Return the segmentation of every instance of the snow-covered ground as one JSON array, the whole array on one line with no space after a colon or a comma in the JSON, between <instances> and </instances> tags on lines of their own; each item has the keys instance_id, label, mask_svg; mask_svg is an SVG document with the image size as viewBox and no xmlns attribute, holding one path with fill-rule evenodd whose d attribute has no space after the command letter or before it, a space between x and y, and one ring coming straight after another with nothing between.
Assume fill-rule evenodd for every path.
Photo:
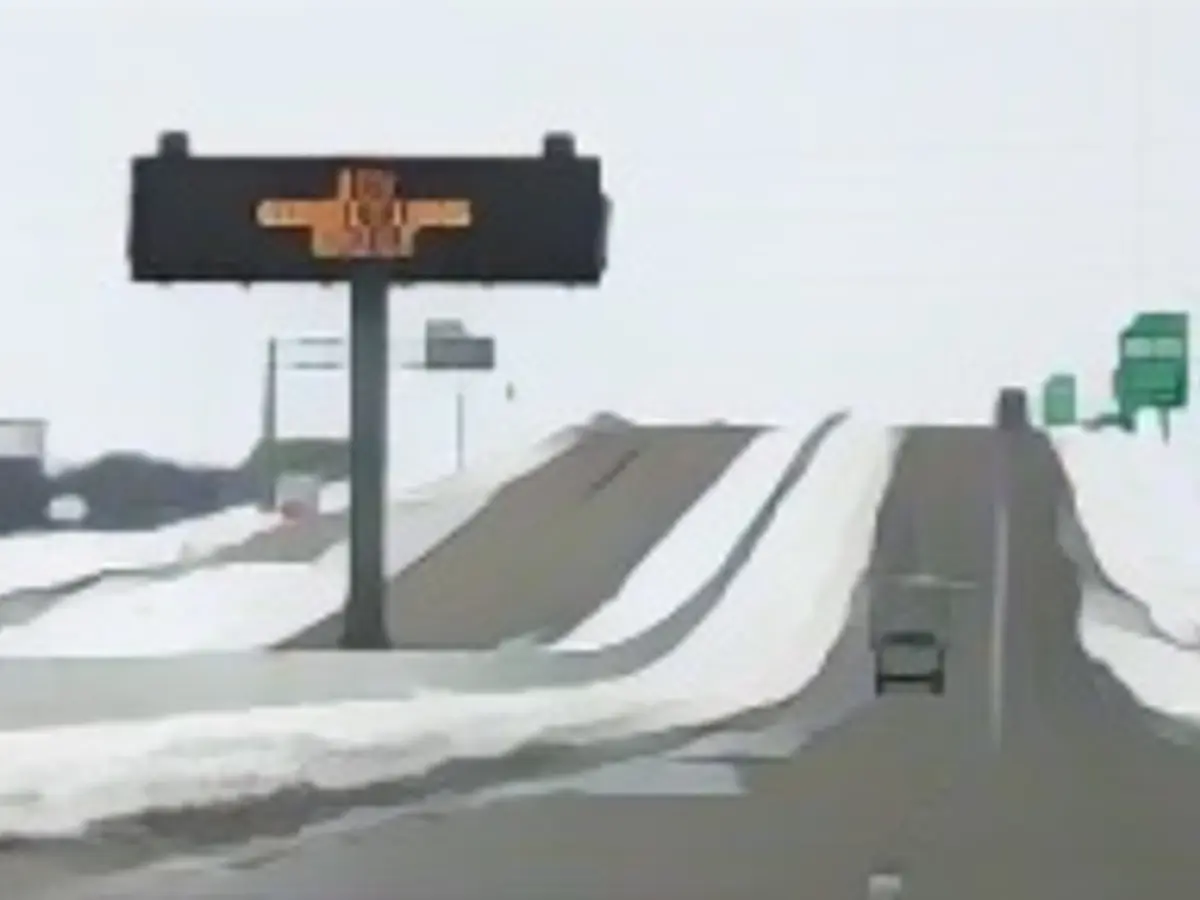
<instances>
[{"instance_id":1,"label":"snow-covered ground","mask_svg":"<svg viewBox=\"0 0 1200 900\"><path fill-rule=\"evenodd\" d=\"M0 630L0 655L82 657L171 655L190 652L251 650L279 642L336 611L345 597L348 546L343 540L314 563L248 563L202 567L180 577L113 589L102 586L74 594L28 624ZM388 572L398 573L478 512L502 486L570 448L577 436L565 430L523 451L506 453L463 473L396 494L390 508L387 560ZM335 486L329 497L330 509L346 501L345 490Z\"/></svg>"},{"instance_id":2,"label":"snow-covered ground","mask_svg":"<svg viewBox=\"0 0 1200 900\"><path fill-rule=\"evenodd\" d=\"M243 541L257 533L280 524L278 515L261 511L250 505L174 523L157 529L137 532L108 532L74 531L15 535L0 540L0 596L20 590L57 588L103 572L112 573L157 568L197 558ZM322 508L333 510L345 507L343 485L330 485L327 495L322 495Z\"/></svg>"},{"instance_id":3,"label":"snow-covered ground","mask_svg":"<svg viewBox=\"0 0 1200 900\"><path fill-rule=\"evenodd\" d=\"M1117 624L1096 613L1096 599L1089 603L1085 592L1085 605L1080 624L1080 635L1083 646L1089 655L1109 668L1126 686L1143 705L1173 718L1200 726L1200 653L1185 651L1163 640Z\"/></svg>"},{"instance_id":4,"label":"snow-covered ground","mask_svg":"<svg viewBox=\"0 0 1200 900\"><path fill-rule=\"evenodd\" d=\"M1057 435L1054 441L1073 487L1079 517L1105 575L1144 610L1154 630L1131 629L1103 614L1102 585L1087 586L1079 633L1085 649L1122 679L1144 704L1172 715L1200 720L1200 554L1197 550L1195 524L1200 518L1200 471L1190 435L1184 434L1179 441L1165 444L1152 432L1140 435L1072 432Z\"/></svg>"},{"instance_id":5,"label":"snow-covered ground","mask_svg":"<svg viewBox=\"0 0 1200 900\"><path fill-rule=\"evenodd\" d=\"M16 535L0 539L0 596L20 590L57 588L102 572L112 573L161 567L198 558L244 540L281 523L278 514L243 505L152 530L137 532L107 532L73 531ZM393 495L418 498L472 484L460 474L445 475L438 467L426 467L425 479L399 468L391 474ZM323 489L319 503L322 512L336 512L348 508L350 491L345 483L332 483Z\"/></svg>"},{"instance_id":6,"label":"snow-covered ground","mask_svg":"<svg viewBox=\"0 0 1200 900\"><path fill-rule=\"evenodd\" d=\"M161 806L193 804L264 794L289 784L308 782L331 787L416 775L450 759L499 755L533 741L576 742L710 720L789 696L814 676L844 623L853 587L869 557L876 511L891 473L896 442L888 429L853 421L834 432L773 522L717 610L672 654L634 675L580 687L485 695L428 691L405 701L337 704L190 715L145 722L58 727L0 736L5 765L0 774L0 834L69 833L96 819ZM614 616L616 634L626 634L630 625ZM713 665L713 660L742 659L741 666ZM592 641L609 642L594 626ZM803 439L803 431L792 431L793 447ZM662 597L666 609L676 598Z\"/></svg>"},{"instance_id":7,"label":"snow-covered ground","mask_svg":"<svg viewBox=\"0 0 1200 900\"><path fill-rule=\"evenodd\" d=\"M150 531L133 533L71 532L16 535L0 540L0 596L22 589L52 589L104 571L124 571L166 565L180 561L188 552L201 553L217 549L228 543L236 543L271 524L271 518L251 507L234 509Z\"/></svg>"}]
</instances>

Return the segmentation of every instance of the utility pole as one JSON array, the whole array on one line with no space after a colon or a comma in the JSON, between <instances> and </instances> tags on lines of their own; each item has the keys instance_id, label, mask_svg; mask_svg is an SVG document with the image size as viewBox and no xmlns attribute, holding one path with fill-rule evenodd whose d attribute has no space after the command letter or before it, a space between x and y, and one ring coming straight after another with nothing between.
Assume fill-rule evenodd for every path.
<instances>
[{"instance_id":1,"label":"utility pole","mask_svg":"<svg viewBox=\"0 0 1200 900\"><path fill-rule=\"evenodd\" d=\"M432 372L452 372L458 375L455 391L455 470L461 472L465 467L466 415L465 377L472 372L489 372L495 369L495 338L470 333L462 321L455 319L434 319L426 322L423 357L420 362L405 367L411 369Z\"/></svg>"},{"instance_id":2,"label":"utility pole","mask_svg":"<svg viewBox=\"0 0 1200 900\"><path fill-rule=\"evenodd\" d=\"M261 487L261 508L269 512L278 505L277 484L281 474L282 462L279 444L280 373L284 371L339 371L345 367L336 360L310 360L286 361L283 352L286 347L329 347L342 345L342 339L318 336L282 339L275 337L268 339L264 377L264 394L262 404L261 443L261 473L256 474L265 482Z\"/></svg>"},{"instance_id":3,"label":"utility pole","mask_svg":"<svg viewBox=\"0 0 1200 900\"><path fill-rule=\"evenodd\" d=\"M260 487L260 509L268 512L276 508L276 490L278 472L278 340L272 337L268 342L266 365L264 376L264 394L262 402L261 446L261 469L251 474L265 482Z\"/></svg>"}]
</instances>

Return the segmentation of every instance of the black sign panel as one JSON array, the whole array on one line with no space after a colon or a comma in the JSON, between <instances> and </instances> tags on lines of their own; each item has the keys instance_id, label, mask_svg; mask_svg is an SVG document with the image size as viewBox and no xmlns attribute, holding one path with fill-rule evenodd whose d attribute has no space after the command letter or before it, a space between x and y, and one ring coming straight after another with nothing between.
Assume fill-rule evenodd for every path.
<instances>
[{"instance_id":1,"label":"black sign panel","mask_svg":"<svg viewBox=\"0 0 1200 900\"><path fill-rule=\"evenodd\" d=\"M358 262L385 260L395 282L538 282L595 284L605 268L608 203L602 192L599 159L575 156L475 158L267 158L166 155L134 159L132 175L132 212L128 249L133 280L155 282L326 282L346 280Z\"/></svg>"}]
</instances>

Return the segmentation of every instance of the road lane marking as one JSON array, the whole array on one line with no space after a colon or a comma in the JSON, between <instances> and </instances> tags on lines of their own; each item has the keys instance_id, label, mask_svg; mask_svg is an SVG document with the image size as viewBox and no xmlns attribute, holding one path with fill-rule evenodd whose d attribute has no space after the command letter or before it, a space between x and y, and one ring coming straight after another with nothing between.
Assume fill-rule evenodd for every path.
<instances>
[{"instance_id":1,"label":"road lane marking","mask_svg":"<svg viewBox=\"0 0 1200 900\"><path fill-rule=\"evenodd\" d=\"M990 693L989 714L991 740L996 749L1000 747L1003 724L1004 659L1008 596L1009 564L1009 534L1010 516L1008 502L1008 480L1006 467L1002 458L999 468L995 506L993 562L994 568L992 605Z\"/></svg>"}]
</instances>

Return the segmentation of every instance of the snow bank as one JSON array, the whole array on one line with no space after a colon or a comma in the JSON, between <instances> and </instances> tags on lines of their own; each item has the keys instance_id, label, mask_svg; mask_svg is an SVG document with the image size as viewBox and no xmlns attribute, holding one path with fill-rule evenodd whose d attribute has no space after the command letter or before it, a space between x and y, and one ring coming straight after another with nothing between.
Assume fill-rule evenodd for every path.
<instances>
[{"instance_id":1,"label":"snow bank","mask_svg":"<svg viewBox=\"0 0 1200 900\"><path fill-rule=\"evenodd\" d=\"M278 515L246 505L143 532L99 532L75 531L21 535L0 539L0 596L22 590L60 590L87 578L107 573L130 573L196 560L229 546L234 546L281 523ZM496 480L498 474L513 469L529 451L524 448L497 455L480 465L430 482L393 483L389 495L401 500L426 501L439 496L468 493ZM321 494L320 510L327 513L341 512L349 507L349 485L343 481L326 485ZM565 447L575 439L577 432L563 430L538 443L539 448Z\"/></svg>"},{"instance_id":2,"label":"snow bank","mask_svg":"<svg viewBox=\"0 0 1200 900\"><path fill-rule=\"evenodd\" d=\"M40 589L51 590L102 573L132 572L162 567L203 557L224 548L238 544L279 524L279 515L242 505L205 516L183 520L157 529L134 532L72 531L16 535L0 540L0 596L20 590ZM319 501L322 511L335 512L348 507L348 488L343 482L326 486Z\"/></svg>"},{"instance_id":3,"label":"snow bank","mask_svg":"<svg viewBox=\"0 0 1200 900\"><path fill-rule=\"evenodd\" d=\"M1106 622L1088 613L1087 597L1080 623L1080 638L1087 655L1107 666L1119 680L1125 684L1143 706L1200 727L1200 654L1185 651L1165 641Z\"/></svg>"},{"instance_id":4,"label":"snow bank","mask_svg":"<svg viewBox=\"0 0 1200 900\"><path fill-rule=\"evenodd\" d=\"M329 567L288 564L243 564L205 568L178 579L146 583L116 591L103 590L86 596L86 602L73 602L52 609L26 625L0 631L0 656L120 657L174 655L216 648L234 636L249 650L279 640L318 620L337 605L336 594L344 581ZM278 635L278 622L303 621L299 628Z\"/></svg>"},{"instance_id":5,"label":"snow bank","mask_svg":"<svg viewBox=\"0 0 1200 900\"><path fill-rule=\"evenodd\" d=\"M0 540L0 596L20 590L56 588L105 572L133 571L170 565L188 557L202 555L239 542L272 525L277 520L251 507L240 507L146 532L98 532L76 531L16 535Z\"/></svg>"},{"instance_id":6,"label":"snow bank","mask_svg":"<svg viewBox=\"0 0 1200 900\"><path fill-rule=\"evenodd\" d=\"M333 789L419 774L453 758L494 757L536 740L573 743L717 718L739 709L778 701L797 691L816 673L845 620L852 590L870 555L876 510L890 475L895 443L887 431L850 422L833 434L778 515L720 606L675 653L638 674L585 687L550 689L509 695L425 692L405 701L338 704L191 715L145 722L69 726L0 735L0 835L73 833L94 820L148 809L208 803L267 794L287 785L309 783Z\"/></svg>"},{"instance_id":7,"label":"snow bank","mask_svg":"<svg viewBox=\"0 0 1200 900\"><path fill-rule=\"evenodd\" d=\"M712 573L696 562L722 560L748 523L767 500L797 452L797 434L787 429L767 431L755 437L722 475L657 544L627 578L616 595L599 607L590 617L553 645L556 650L595 650L621 642L649 628L666 618L699 590Z\"/></svg>"},{"instance_id":8,"label":"snow bank","mask_svg":"<svg viewBox=\"0 0 1200 900\"><path fill-rule=\"evenodd\" d=\"M120 657L177 655L181 653L247 651L278 643L338 611L345 600L348 546L342 541L314 563L271 564L255 562L204 567L174 579L147 582L121 591L82 592L25 625L0 630L0 656ZM410 492L390 507L386 566L390 574L401 572L480 511L501 487L565 451L577 438L563 433L521 453L507 454L478 469Z\"/></svg>"},{"instance_id":9,"label":"snow bank","mask_svg":"<svg viewBox=\"0 0 1200 900\"><path fill-rule=\"evenodd\" d=\"M132 568L144 565L144 559L157 560L162 556L161 546L155 543L156 534L150 533L136 537L86 532L68 532L60 534L15 535L0 541L0 596L24 589L45 589L72 583L109 568Z\"/></svg>"},{"instance_id":10,"label":"snow bank","mask_svg":"<svg viewBox=\"0 0 1200 900\"><path fill-rule=\"evenodd\" d=\"M1200 554L1197 550L1195 524L1200 517L1200 459L1182 452L1178 444L1163 445L1156 437L1109 433L1073 433L1057 436L1055 443L1073 488L1081 523L1106 574L1122 589L1145 605L1156 627L1176 643L1200 649Z\"/></svg>"}]
</instances>

